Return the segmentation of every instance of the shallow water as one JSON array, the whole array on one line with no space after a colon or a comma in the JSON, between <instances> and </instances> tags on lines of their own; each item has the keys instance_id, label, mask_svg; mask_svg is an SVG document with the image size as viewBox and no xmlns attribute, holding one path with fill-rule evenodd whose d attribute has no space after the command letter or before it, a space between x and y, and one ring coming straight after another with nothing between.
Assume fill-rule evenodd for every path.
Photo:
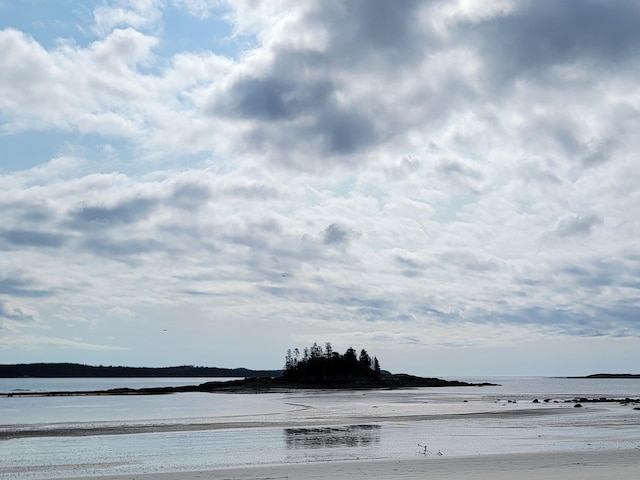
<instances>
[{"instance_id":1,"label":"shallow water","mask_svg":"<svg viewBox=\"0 0 640 480\"><path fill-rule=\"evenodd\" d=\"M640 412L618 404L586 404L581 410L563 402L566 398L582 397L640 397L640 380L584 380L508 378L488 380L503 382L501 387L455 387L376 391L301 391L284 394L221 394L188 393L154 396L0 398L0 432L19 429L44 431L61 425L73 428L126 425L223 424L223 429L108 435L18 438L0 441L0 479L40 479L60 477L208 469L227 466L377 458L401 459L435 455L455 456L494 453L640 448ZM257 426L246 428L248 421ZM531 403L537 397L542 403Z\"/></svg>"},{"instance_id":2,"label":"shallow water","mask_svg":"<svg viewBox=\"0 0 640 480\"><path fill-rule=\"evenodd\" d=\"M87 391L106 390L114 388L147 388L173 386L198 385L207 382L217 381L221 382L238 379L230 377L134 377L120 378L102 377L100 378L0 378L0 393L19 392Z\"/></svg>"},{"instance_id":3,"label":"shallow water","mask_svg":"<svg viewBox=\"0 0 640 480\"><path fill-rule=\"evenodd\" d=\"M14 425L38 425L96 423L116 424L169 422L176 423L201 423L223 418L232 419L239 416L246 419L253 417L261 417L293 410L293 407L283 402L279 396L273 395L264 396L217 394L194 392L166 395L90 396L50 397L0 397L0 427Z\"/></svg>"}]
</instances>

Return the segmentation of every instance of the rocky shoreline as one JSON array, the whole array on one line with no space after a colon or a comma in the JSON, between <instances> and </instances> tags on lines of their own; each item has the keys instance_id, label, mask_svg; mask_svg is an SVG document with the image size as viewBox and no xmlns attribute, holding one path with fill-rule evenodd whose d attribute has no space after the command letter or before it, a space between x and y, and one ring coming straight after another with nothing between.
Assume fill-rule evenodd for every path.
<instances>
[{"instance_id":1,"label":"rocky shoreline","mask_svg":"<svg viewBox=\"0 0 640 480\"><path fill-rule=\"evenodd\" d=\"M634 410L640 410L640 398L633 398L625 397L624 399L620 398L598 397L599 398L576 397L572 399L561 400L552 400L548 398L543 400L546 403L552 402L555 403L574 403L574 407L582 407L582 403L618 403L621 405L635 405ZM539 399L534 399L532 403L539 403Z\"/></svg>"}]
</instances>

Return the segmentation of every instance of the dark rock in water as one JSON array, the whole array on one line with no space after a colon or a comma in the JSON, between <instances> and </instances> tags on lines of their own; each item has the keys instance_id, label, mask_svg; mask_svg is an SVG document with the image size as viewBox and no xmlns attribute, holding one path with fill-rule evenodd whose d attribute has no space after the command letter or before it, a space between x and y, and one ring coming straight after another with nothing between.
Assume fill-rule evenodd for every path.
<instances>
[{"instance_id":1,"label":"dark rock in water","mask_svg":"<svg viewBox=\"0 0 640 480\"><path fill-rule=\"evenodd\" d=\"M536 397L536 399L534 399L532 403L537 403L535 404L539 403L539 401Z\"/></svg>"},{"instance_id":2,"label":"dark rock in water","mask_svg":"<svg viewBox=\"0 0 640 480\"><path fill-rule=\"evenodd\" d=\"M574 406L574 408L582 408L582 405L580 403L576 403Z\"/></svg>"}]
</instances>

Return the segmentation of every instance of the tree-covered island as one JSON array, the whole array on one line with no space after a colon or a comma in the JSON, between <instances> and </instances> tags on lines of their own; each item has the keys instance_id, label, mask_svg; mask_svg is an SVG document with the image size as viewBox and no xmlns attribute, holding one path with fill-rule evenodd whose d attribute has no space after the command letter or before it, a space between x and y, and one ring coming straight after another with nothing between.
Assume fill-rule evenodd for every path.
<instances>
[{"instance_id":1,"label":"tree-covered island","mask_svg":"<svg viewBox=\"0 0 640 480\"><path fill-rule=\"evenodd\" d=\"M342 354L334 351L330 343L326 343L324 349L315 343L310 347L304 348L301 353L298 348L286 351L284 371L262 371L276 374L267 376L247 376L243 379L220 382L208 382L197 385L170 387L158 387L134 389L130 388L119 388L106 390L78 392L74 391L44 392L0 392L0 396L28 396L123 395L153 395L186 392L204 392L263 393L304 389L365 389L458 386L482 386L490 384L484 383L478 384L415 376L406 374L393 374L382 370L377 357L371 357L365 349L360 350L359 355L354 348L350 347ZM151 371L145 370L143 376L150 376Z\"/></svg>"},{"instance_id":2,"label":"tree-covered island","mask_svg":"<svg viewBox=\"0 0 640 480\"><path fill-rule=\"evenodd\" d=\"M343 355L334 351L331 343L327 342L324 350L316 342L310 347L304 349L301 356L299 349L288 350L285 359L285 367L282 378L290 382L315 383L329 381L338 381L351 382L358 379L367 380L379 379L381 375L381 369L377 357L371 358L366 350L362 349L358 356L355 349L349 347Z\"/></svg>"},{"instance_id":3,"label":"tree-covered island","mask_svg":"<svg viewBox=\"0 0 640 480\"><path fill-rule=\"evenodd\" d=\"M405 374L393 374L381 369L380 362L376 356L372 356L363 348L358 355L354 347L350 347L342 354L334 351L331 343L327 342L324 349L316 343L300 352L297 348L293 350L288 350L285 357L285 367L282 377L271 379L274 385L283 385L289 388L354 389L399 388L455 386L479 386L490 385L487 383L476 384L458 381L450 381L437 378L422 377ZM260 379L251 379L252 383Z\"/></svg>"}]
</instances>

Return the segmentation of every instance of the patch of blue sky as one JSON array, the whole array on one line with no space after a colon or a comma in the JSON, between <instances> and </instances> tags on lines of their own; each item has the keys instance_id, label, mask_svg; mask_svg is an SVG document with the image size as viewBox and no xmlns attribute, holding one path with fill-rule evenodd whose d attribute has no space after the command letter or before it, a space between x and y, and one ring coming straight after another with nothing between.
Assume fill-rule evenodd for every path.
<instances>
[{"instance_id":1,"label":"patch of blue sky","mask_svg":"<svg viewBox=\"0 0 640 480\"><path fill-rule=\"evenodd\" d=\"M333 193L342 197L346 198L350 196L354 190L356 186L356 178L352 175L347 175L349 176L338 177L338 179L328 187ZM366 190L365 194L370 194L370 192ZM366 187L370 186L367 183Z\"/></svg>"},{"instance_id":2,"label":"patch of blue sky","mask_svg":"<svg viewBox=\"0 0 640 480\"><path fill-rule=\"evenodd\" d=\"M144 175L150 169L165 170L191 168L205 168L209 170L223 172L232 169L228 163L212 156L210 152L203 152L158 158L149 158L127 139L104 136L97 134L82 134L75 132L63 132L59 130L32 130L8 135L0 135L0 174L28 170L60 157L74 157L85 162L87 172L102 173L118 172L133 176Z\"/></svg>"},{"instance_id":3,"label":"patch of blue sky","mask_svg":"<svg viewBox=\"0 0 640 480\"><path fill-rule=\"evenodd\" d=\"M13 28L31 36L46 49L53 49L60 40L71 40L81 47L85 47L97 39L92 29L94 22L94 9L107 4L102 0L0 0L0 29ZM239 57L243 51L253 48L257 43L255 38L247 36L233 36L233 27L226 19L227 9L221 7L211 11L204 19L194 16L186 9L167 1L162 10L162 15L161 42L156 51L159 55L169 57L181 52L204 50L234 59Z\"/></svg>"},{"instance_id":4,"label":"patch of blue sky","mask_svg":"<svg viewBox=\"0 0 640 480\"><path fill-rule=\"evenodd\" d=\"M356 183L354 178L351 182L342 184L343 190L334 190L334 192L344 197L348 197L352 195L353 191L359 190L365 196L374 198L382 205L386 204L389 197L389 194L383 186L368 182L358 185Z\"/></svg>"},{"instance_id":5,"label":"patch of blue sky","mask_svg":"<svg viewBox=\"0 0 640 480\"><path fill-rule=\"evenodd\" d=\"M31 36L46 49L54 48L60 39L71 39L77 44L83 46L88 44L96 38L91 31L91 26L93 22L93 9L102 4L102 0L85 0L81 2L74 0L0 0L0 29L13 28Z\"/></svg>"},{"instance_id":6,"label":"patch of blue sky","mask_svg":"<svg viewBox=\"0 0 640 480\"><path fill-rule=\"evenodd\" d=\"M464 214L464 208L475 201L476 197L475 195L465 194L453 194L448 195L446 200L442 203L431 205L436 208L432 216L432 220L445 223L460 220L460 215Z\"/></svg>"},{"instance_id":7,"label":"patch of blue sky","mask_svg":"<svg viewBox=\"0 0 640 480\"><path fill-rule=\"evenodd\" d=\"M214 10L205 18L196 18L186 10L168 3L163 10L163 23L162 40L155 52L162 56L169 57L183 52L204 51L210 51L218 55L236 59L245 51L254 47L257 43L255 38L246 36L234 36L233 27L226 19L227 10L222 8Z\"/></svg>"},{"instance_id":8,"label":"patch of blue sky","mask_svg":"<svg viewBox=\"0 0 640 480\"><path fill-rule=\"evenodd\" d=\"M57 131L31 131L27 132L22 132L9 135L0 135L0 152L2 152L0 159L0 171L6 172L26 170L47 162L59 154L68 140L68 136L62 135Z\"/></svg>"},{"instance_id":9,"label":"patch of blue sky","mask_svg":"<svg viewBox=\"0 0 640 480\"><path fill-rule=\"evenodd\" d=\"M64 133L57 130L51 131L34 131L22 132L11 135L0 135L0 172L7 173L26 170L45 164L54 159L63 156L70 156L86 160L91 166L91 172L109 172L126 170L132 154L130 145L126 141L115 139L109 139L96 135L85 135L74 133Z\"/></svg>"}]
</instances>

